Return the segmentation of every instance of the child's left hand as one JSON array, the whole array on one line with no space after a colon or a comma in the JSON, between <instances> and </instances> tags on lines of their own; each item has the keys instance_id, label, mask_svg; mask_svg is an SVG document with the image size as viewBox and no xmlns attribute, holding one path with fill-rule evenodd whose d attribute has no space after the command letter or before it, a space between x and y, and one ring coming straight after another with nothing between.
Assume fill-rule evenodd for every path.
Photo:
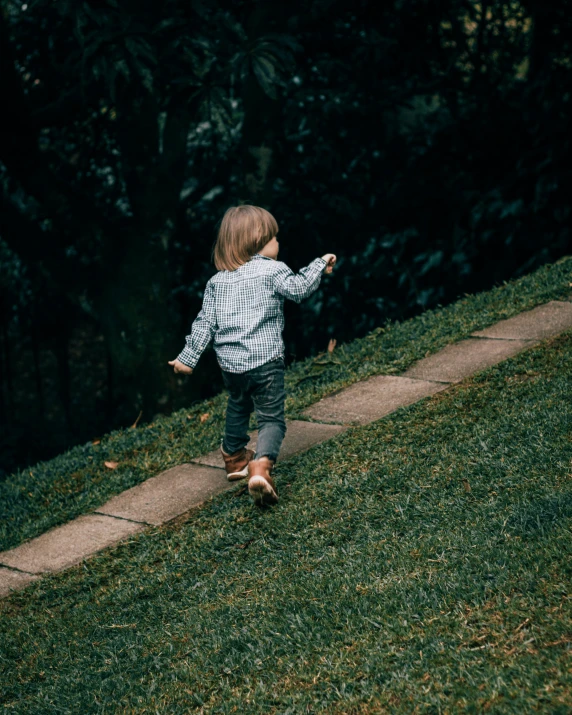
<instances>
[{"instance_id":1,"label":"child's left hand","mask_svg":"<svg viewBox=\"0 0 572 715\"><path fill-rule=\"evenodd\" d=\"M174 367L174 373L192 374L193 370L194 369L184 364L177 359L168 362L168 364Z\"/></svg>"},{"instance_id":2,"label":"child's left hand","mask_svg":"<svg viewBox=\"0 0 572 715\"><path fill-rule=\"evenodd\" d=\"M325 274L331 274L336 263L337 259L336 254L326 254L322 257L326 262L327 264L325 268Z\"/></svg>"}]
</instances>

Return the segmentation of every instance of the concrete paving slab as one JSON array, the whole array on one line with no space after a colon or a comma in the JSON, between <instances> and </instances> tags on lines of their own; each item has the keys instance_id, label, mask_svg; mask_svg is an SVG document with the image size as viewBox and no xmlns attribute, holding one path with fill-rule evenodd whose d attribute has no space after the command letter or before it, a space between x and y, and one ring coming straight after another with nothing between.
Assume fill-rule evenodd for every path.
<instances>
[{"instance_id":1,"label":"concrete paving slab","mask_svg":"<svg viewBox=\"0 0 572 715\"><path fill-rule=\"evenodd\" d=\"M155 525L163 524L205 501L205 500L231 486L223 470L192 464L183 464L165 471L114 497L96 510L97 513L130 519Z\"/></svg>"},{"instance_id":2,"label":"concrete paving slab","mask_svg":"<svg viewBox=\"0 0 572 715\"><path fill-rule=\"evenodd\" d=\"M33 581L37 580L39 577L35 575L14 571L0 566L0 597L6 596L15 591L23 589Z\"/></svg>"},{"instance_id":3,"label":"concrete paving slab","mask_svg":"<svg viewBox=\"0 0 572 715\"><path fill-rule=\"evenodd\" d=\"M403 374L403 376L428 380L434 380L453 383L458 382L471 375L498 363L535 344L535 340L500 340L481 338L471 338L448 346L436 353L419 361Z\"/></svg>"},{"instance_id":4,"label":"concrete paving slab","mask_svg":"<svg viewBox=\"0 0 572 715\"><path fill-rule=\"evenodd\" d=\"M81 562L85 558L143 529L143 525L117 519L97 514L88 514L47 532L11 550L0 553L0 565L10 566L33 574L59 571Z\"/></svg>"},{"instance_id":5,"label":"concrete paving slab","mask_svg":"<svg viewBox=\"0 0 572 715\"><path fill-rule=\"evenodd\" d=\"M287 420L287 430L278 461L282 461L317 444L328 440L346 429L344 426L313 423L300 420ZM220 450L217 449L193 461L197 463L222 468L224 464L221 457ZM248 447L255 450L258 431L252 433Z\"/></svg>"},{"instance_id":6,"label":"concrete paving slab","mask_svg":"<svg viewBox=\"0 0 572 715\"><path fill-rule=\"evenodd\" d=\"M375 376L366 380L358 382L334 395L328 396L306 409L303 413L311 417L325 422L366 424L381 418L399 408L413 403L448 387L441 383L396 376Z\"/></svg>"},{"instance_id":7,"label":"concrete paving slab","mask_svg":"<svg viewBox=\"0 0 572 715\"><path fill-rule=\"evenodd\" d=\"M473 336L503 339L529 339L540 340L557 334L572 327L572 302L552 301L528 311L519 314L509 319L501 321L483 330L472 333Z\"/></svg>"}]
</instances>

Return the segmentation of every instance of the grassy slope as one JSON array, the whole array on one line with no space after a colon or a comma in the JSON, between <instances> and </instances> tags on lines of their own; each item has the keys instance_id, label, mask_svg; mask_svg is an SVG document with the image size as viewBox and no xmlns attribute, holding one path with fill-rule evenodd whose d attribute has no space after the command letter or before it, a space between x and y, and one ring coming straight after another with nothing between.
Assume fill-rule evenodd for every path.
<instances>
[{"instance_id":1,"label":"grassy slope","mask_svg":"<svg viewBox=\"0 0 572 715\"><path fill-rule=\"evenodd\" d=\"M258 511L237 490L220 495L190 517L148 531L74 569L50 577L0 603L3 628L0 689L8 713L328 713L410 713L414 712L569 713L572 709L570 654L572 615L570 600L572 495L569 379L572 369L571 333L547 342L477 376L369 426L356 428L277 468L282 502L272 510Z\"/></svg>"},{"instance_id":2,"label":"grassy slope","mask_svg":"<svg viewBox=\"0 0 572 715\"><path fill-rule=\"evenodd\" d=\"M203 454L217 447L222 433L226 396L223 392L215 398L145 426L111 433L101 440L101 444L80 446L54 459L13 475L0 486L0 550L8 549L55 526L98 507L111 497L165 469ZM569 299L572 256L552 265L547 265L533 274L486 292L467 297L443 309L426 312L414 319L377 329L368 336L337 348L334 361L320 357L293 364L287 371L287 413L290 418L299 418L302 409L325 395L371 375L400 373L418 359L497 321L550 300ZM119 461L119 467L112 471L105 468L104 461ZM208 419L201 423L200 416L208 413Z\"/></svg>"}]
</instances>

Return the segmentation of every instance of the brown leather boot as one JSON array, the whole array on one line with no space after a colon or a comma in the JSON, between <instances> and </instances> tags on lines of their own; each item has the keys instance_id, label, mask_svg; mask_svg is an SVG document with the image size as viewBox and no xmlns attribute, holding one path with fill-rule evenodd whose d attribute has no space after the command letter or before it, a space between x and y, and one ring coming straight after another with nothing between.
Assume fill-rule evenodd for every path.
<instances>
[{"instance_id":1,"label":"brown leather boot","mask_svg":"<svg viewBox=\"0 0 572 715\"><path fill-rule=\"evenodd\" d=\"M248 490L254 502L257 506L275 504L279 501L275 485L270 473L275 463L267 457L264 456L258 459L250 461L248 468L249 479L248 484Z\"/></svg>"},{"instance_id":2,"label":"brown leather boot","mask_svg":"<svg viewBox=\"0 0 572 715\"><path fill-rule=\"evenodd\" d=\"M223 457L228 480L233 481L240 480L248 475L248 465L254 454L254 450L243 448L231 455L226 454L221 447L221 453Z\"/></svg>"}]
</instances>

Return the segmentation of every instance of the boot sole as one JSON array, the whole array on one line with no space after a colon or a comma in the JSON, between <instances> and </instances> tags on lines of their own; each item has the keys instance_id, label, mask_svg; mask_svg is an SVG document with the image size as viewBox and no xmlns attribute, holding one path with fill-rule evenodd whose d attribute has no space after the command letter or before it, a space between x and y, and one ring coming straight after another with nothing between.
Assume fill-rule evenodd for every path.
<instances>
[{"instance_id":1,"label":"boot sole","mask_svg":"<svg viewBox=\"0 0 572 715\"><path fill-rule=\"evenodd\" d=\"M260 476L252 476L248 483L248 487L249 493L256 505L259 506L266 504L274 504L278 502L278 497L275 491L264 477Z\"/></svg>"},{"instance_id":2,"label":"boot sole","mask_svg":"<svg viewBox=\"0 0 572 715\"><path fill-rule=\"evenodd\" d=\"M228 481L235 481L243 478L247 476L248 474L248 463L242 470L228 474L227 473L227 477Z\"/></svg>"}]
</instances>

